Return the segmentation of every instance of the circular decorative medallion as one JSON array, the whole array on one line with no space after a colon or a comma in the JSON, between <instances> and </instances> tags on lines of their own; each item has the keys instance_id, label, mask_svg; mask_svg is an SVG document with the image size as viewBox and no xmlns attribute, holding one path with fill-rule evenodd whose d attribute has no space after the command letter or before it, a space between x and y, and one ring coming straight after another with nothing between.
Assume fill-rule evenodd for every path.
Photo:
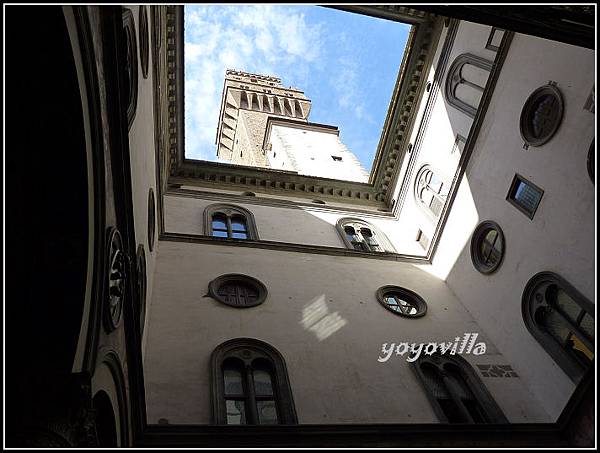
<instances>
[{"instance_id":1,"label":"circular decorative medallion","mask_svg":"<svg viewBox=\"0 0 600 453\"><path fill-rule=\"evenodd\" d=\"M137 108L138 84L138 63L137 44L133 14L129 8L123 8L123 25L126 42L125 57L126 91L127 107L128 123L130 128L133 122Z\"/></svg>"},{"instance_id":2,"label":"circular decorative medallion","mask_svg":"<svg viewBox=\"0 0 600 453\"><path fill-rule=\"evenodd\" d=\"M471 242L471 256L474 267L480 272L484 274L490 274L496 271L502 262L505 251L505 241L503 233L500 227L496 222L490 221L484 221L478 225L473 234Z\"/></svg>"},{"instance_id":3,"label":"circular decorative medallion","mask_svg":"<svg viewBox=\"0 0 600 453\"><path fill-rule=\"evenodd\" d=\"M427 311L427 305L424 299L413 291L398 286L388 285L378 289L376 296L379 302L388 310L398 315L405 317L415 318L424 316Z\"/></svg>"},{"instance_id":4,"label":"circular decorative medallion","mask_svg":"<svg viewBox=\"0 0 600 453\"><path fill-rule=\"evenodd\" d=\"M142 5L139 8L139 34L140 56L140 62L142 73L143 78L146 79L148 78L149 55L149 38L148 17L147 10L146 6Z\"/></svg>"},{"instance_id":5,"label":"circular decorative medallion","mask_svg":"<svg viewBox=\"0 0 600 453\"><path fill-rule=\"evenodd\" d=\"M558 88L552 84L548 84L537 89L529 96L522 110L520 120L520 132L523 139L528 146L541 146L550 140L554 135L558 129L562 120L564 108L562 96Z\"/></svg>"},{"instance_id":6,"label":"circular decorative medallion","mask_svg":"<svg viewBox=\"0 0 600 453\"><path fill-rule=\"evenodd\" d=\"M265 300L267 295L267 289L261 282L254 278L240 274L227 274L221 276L210 282L209 287L209 296L222 303L238 308L244 308L251 307L262 304Z\"/></svg>"},{"instance_id":7,"label":"circular decorative medallion","mask_svg":"<svg viewBox=\"0 0 600 453\"><path fill-rule=\"evenodd\" d=\"M109 332L117 328L121 320L122 315L126 281L126 256L123 247L123 243L119 230L113 227L110 232L108 249L107 296L107 304L105 312L105 317L107 328Z\"/></svg>"},{"instance_id":8,"label":"circular decorative medallion","mask_svg":"<svg viewBox=\"0 0 600 453\"><path fill-rule=\"evenodd\" d=\"M155 217L155 200L154 193L152 188L149 189L148 202L148 244L150 252L152 252L154 247L155 227L156 220Z\"/></svg>"},{"instance_id":9,"label":"circular decorative medallion","mask_svg":"<svg viewBox=\"0 0 600 453\"><path fill-rule=\"evenodd\" d=\"M139 244L137 251L137 275L138 297L139 303L140 325L140 334L142 334L144 329L146 308L147 283L145 250L143 245Z\"/></svg>"}]
</instances>

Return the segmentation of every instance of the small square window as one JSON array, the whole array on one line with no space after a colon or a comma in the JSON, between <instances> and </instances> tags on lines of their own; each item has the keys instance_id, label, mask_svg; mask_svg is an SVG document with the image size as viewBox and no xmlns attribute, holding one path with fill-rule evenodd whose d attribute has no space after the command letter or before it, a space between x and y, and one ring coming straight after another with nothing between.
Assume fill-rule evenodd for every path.
<instances>
[{"instance_id":1,"label":"small square window","mask_svg":"<svg viewBox=\"0 0 600 453\"><path fill-rule=\"evenodd\" d=\"M507 196L507 200L531 219L533 218L544 192L543 190L516 173Z\"/></svg>"}]
</instances>

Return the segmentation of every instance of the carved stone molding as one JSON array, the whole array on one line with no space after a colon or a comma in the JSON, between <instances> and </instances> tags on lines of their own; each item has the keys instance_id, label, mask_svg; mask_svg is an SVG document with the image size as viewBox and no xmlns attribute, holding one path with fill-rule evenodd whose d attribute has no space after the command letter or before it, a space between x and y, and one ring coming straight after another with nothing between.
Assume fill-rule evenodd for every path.
<instances>
[{"instance_id":1,"label":"carved stone molding","mask_svg":"<svg viewBox=\"0 0 600 453\"><path fill-rule=\"evenodd\" d=\"M450 67L446 80L445 89L445 94L447 102L473 119L475 117L479 105L472 105L459 98L456 91L460 85L465 85L470 88L479 91L483 93L485 86L479 86L463 77L462 70L464 66L469 65L473 66L488 72L492 71L493 62L469 53L458 55Z\"/></svg>"}]
</instances>

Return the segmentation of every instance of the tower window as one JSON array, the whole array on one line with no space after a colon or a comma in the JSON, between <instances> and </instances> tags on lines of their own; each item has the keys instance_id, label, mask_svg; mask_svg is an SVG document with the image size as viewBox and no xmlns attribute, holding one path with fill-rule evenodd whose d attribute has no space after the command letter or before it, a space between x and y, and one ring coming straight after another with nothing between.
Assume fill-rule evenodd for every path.
<instances>
[{"instance_id":1,"label":"tower window","mask_svg":"<svg viewBox=\"0 0 600 453\"><path fill-rule=\"evenodd\" d=\"M334 161L342 161L342 157L340 156L332 156L334 155L331 156Z\"/></svg>"},{"instance_id":2,"label":"tower window","mask_svg":"<svg viewBox=\"0 0 600 453\"><path fill-rule=\"evenodd\" d=\"M578 381L592 364L594 359L595 322L593 316L594 311L593 304L565 280L556 274L549 272L542 272L534 276L527 284L523 293L522 306L522 312L526 326L530 332L572 380Z\"/></svg>"},{"instance_id":3,"label":"tower window","mask_svg":"<svg viewBox=\"0 0 600 453\"><path fill-rule=\"evenodd\" d=\"M225 304L238 308L244 308L251 307L262 304L265 300L267 295L267 288L258 280L248 276L240 274L226 274L210 282L209 287L209 295L216 300Z\"/></svg>"},{"instance_id":4,"label":"tower window","mask_svg":"<svg viewBox=\"0 0 600 453\"><path fill-rule=\"evenodd\" d=\"M442 422L479 424L488 423L507 423L508 421L469 363L457 356L435 354L422 356L411 365L426 391L435 413Z\"/></svg>"},{"instance_id":5,"label":"tower window","mask_svg":"<svg viewBox=\"0 0 600 453\"><path fill-rule=\"evenodd\" d=\"M471 256L474 267L480 272L484 274L490 274L497 270L501 263L504 255L505 243L503 232L498 224L492 221L485 221L478 225L473 234L471 242Z\"/></svg>"},{"instance_id":6,"label":"tower window","mask_svg":"<svg viewBox=\"0 0 600 453\"><path fill-rule=\"evenodd\" d=\"M242 338L228 341L217 347L212 356L213 378L213 412L216 424L245 425L261 425L298 424L284 359L276 349L266 343L254 339Z\"/></svg>"},{"instance_id":7,"label":"tower window","mask_svg":"<svg viewBox=\"0 0 600 453\"><path fill-rule=\"evenodd\" d=\"M533 219L535 213L538 207L544 192L543 190L521 176L517 174L515 174L507 195L507 200L514 206L531 219Z\"/></svg>"},{"instance_id":8,"label":"tower window","mask_svg":"<svg viewBox=\"0 0 600 453\"><path fill-rule=\"evenodd\" d=\"M206 208L205 213L205 230L206 234L213 237L235 239L248 239L257 240L258 236L253 216L250 211L238 206L230 205L211 205Z\"/></svg>"},{"instance_id":9,"label":"tower window","mask_svg":"<svg viewBox=\"0 0 600 453\"><path fill-rule=\"evenodd\" d=\"M379 302L387 309L398 315L405 317L417 318L425 315L427 310L427 305L423 298L414 292L402 287L388 285L381 288L377 291L376 296Z\"/></svg>"}]
</instances>

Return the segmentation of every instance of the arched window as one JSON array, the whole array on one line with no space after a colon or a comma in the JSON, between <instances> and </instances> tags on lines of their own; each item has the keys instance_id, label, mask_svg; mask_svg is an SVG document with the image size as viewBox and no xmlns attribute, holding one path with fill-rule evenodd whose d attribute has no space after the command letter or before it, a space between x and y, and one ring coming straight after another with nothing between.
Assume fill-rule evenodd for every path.
<instances>
[{"instance_id":1,"label":"arched window","mask_svg":"<svg viewBox=\"0 0 600 453\"><path fill-rule=\"evenodd\" d=\"M505 416L468 362L456 355L443 355L437 352L430 356L423 356L411 364L426 391L435 413L441 421L449 423L507 423Z\"/></svg>"},{"instance_id":2,"label":"arched window","mask_svg":"<svg viewBox=\"0 0 600 453\"><path fill-rule=\"evenodd\" d=\"M431 215L436 219L440 216L448 195L449 189L449 184L438 176L431 166L425 164L419 171L415 180L415 196L418 205L425 209Z\"/></svg>"},{"instance_id":3,"label":"arched window","mask_svg":"<svg viewBox=\"0 0 600 453\"><path fill-rule=\"evenodd\" d=\"M276 349L266 343L255 339L241 338L227 341L216 348L212 355L213 416L215 423L236 425L243 424L297 424L296 414L284 359Z\"/></svg>"},{"instance_id":4,"label":"arched window","mask_svg":"<svg viewBox=\"0 0 600 453\"><path fill-rule=\"evenodd\" d=\"M258 240L258 236L253 216L251 212L241 207L232 205L219 204L208 206L205 210L205 234L210 236L223 238L238 239L245 239Z\"/></svg>"},{"instance_id":5,"label":"arched window","mask_svg":"<svg viewBox=\"0 0 600 453\"><path fill-rule=\"evenodd\" d=\"M366 252L390 252L395 253L395 250L391 243L383 233L375 228L371 225L363 220L354 218L341 218L337 223L336 227L343 240L347 248L353 249Z\"/></svg>"},{"instance_id":6,"label":"arched window","mask_svg":"<svg viewBox=\"0 0 600 453\"><path fill-rule=\"evenodd\" d=\"M522 312L525 324L529 331L573 381L577 382L592 364L594 359L594 349L595 329L593 304L563 278L551 272L542 272L535 275L527 284L523 293L522 304Z\"/></svg>"},{"instance_id":7,"label":"arched window","mask_svg":"<svg viewBox=\"0 0 600 453\"><path fill-rule=\"evenodd\" d=\"M457 56L449 69L448 74L446 79L445 90L446 99L448 103L472 118L475 117L479 104L487 82L488 77L493 65L493 62L472 54L467 53Z\"/></svg>"}]
</instances>

